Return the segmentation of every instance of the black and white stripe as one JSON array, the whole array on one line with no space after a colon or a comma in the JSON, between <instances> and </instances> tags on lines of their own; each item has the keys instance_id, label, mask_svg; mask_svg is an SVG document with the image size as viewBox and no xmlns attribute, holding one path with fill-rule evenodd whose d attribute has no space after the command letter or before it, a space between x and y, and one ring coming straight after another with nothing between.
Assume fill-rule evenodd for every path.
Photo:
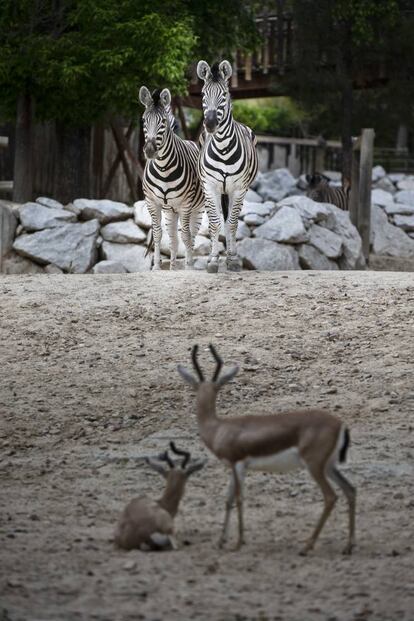
<instances>
[{"instance_id":1,"label":"black and white stripe","mask_svg":"<svg viewBox=\"0 0 414 621\"><path fill-rule=\"evenodd\" d=\"M233 69L228 61L224 61L211 67L204 61L199 61L196 74L204 81L202 96L205 131L201 141L201 150L199 162L199 172L205 195L212 247L208 265L208 272L218 272L218 241L221 225L224 220L227 249L227 268L233 270L240 269L236 249L236 234L239 215L247 190L257 173L257 162L256 139L251 129L233 119L231 101L228 84Z\"/></svg>"},{"instance_id":2,"label":"black and white stripe","mask_svg":"<svg viewBox=\"0 0 414 621\"><path fill-rule=\"evenodd\" d=\"M186 269L193 266L193 247L194 239L200 227L204 208L204 197L198 174L197 165L199 154L199 148L194 142L183 140L174 132L175 120L170 107L171 97L169 90L155 91L151 94L146 87L142 85L139 95L140 101L145 107L143 122L145 142L144 151L147 160L144 172L143 189L148 209L151 215L154 247L154 269L160 269L161 265L160 246L162 234L161 219L163 211L170 240L170 269L175 269L178 246L178 219L181 224L181 236L186 249Z\"/></svg>"},{"instance_id":3,"label":"black and white stripe","mask_svg":"<svg viewBox=\"0 0 414 621\"><path fill-rule=\"evenodd\" d=\"M316 173L312 175L306 174L306 180L308 184L308 188L306 195L313 200L317 202L333 204L343 210L349 210L349 200L350 188L349 186L345 188L333 187L329 185L329 178L319 173Z\"/></svg>"}]
</instances>

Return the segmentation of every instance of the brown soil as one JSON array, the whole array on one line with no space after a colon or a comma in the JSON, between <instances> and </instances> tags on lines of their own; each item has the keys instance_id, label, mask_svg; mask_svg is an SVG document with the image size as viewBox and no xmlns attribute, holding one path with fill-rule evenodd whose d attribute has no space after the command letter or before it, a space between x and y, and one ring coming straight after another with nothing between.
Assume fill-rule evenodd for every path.
<instances>
[{"instance_id":1,"label":"brown soil","mask_svg":"<svg viewBox=\"0 0 414 621\"><path fill-rule=\"evenodd\" d=\"M6 277L0 280L0 426L0 538L0 617L3 621L90 620L241 621L245 620L328 621L340 620L411 621L414 614L414 559L413 526L414 500L414 382L414 276L404 272L317 272L218 274L162 273L105 276L36 276ZM159 495L163 481L136 458L163 450L171 438L197 456L207 454L197 435L193 395L175 371L177 362L188 362L191 344L207 345L212 340L228 362L239 361L242 373L220 395L219 410L223 416L313 406L329 408L350 425L352 444L345 472L358 488L358 545L352 558L340 555L346 536L346 506L342 496L313 553L304 559L297 554L322 511L321 495L305 471L285 476L248 474L245 507L247 545L239 552L217 550L228 472L212 455L205 470L191 478L176 524L178 551L157 554L116 551L110 538L123 505L136 494ZM201 348L203 366L211 368L210 356Z\"/></svg>"}]
</instances>

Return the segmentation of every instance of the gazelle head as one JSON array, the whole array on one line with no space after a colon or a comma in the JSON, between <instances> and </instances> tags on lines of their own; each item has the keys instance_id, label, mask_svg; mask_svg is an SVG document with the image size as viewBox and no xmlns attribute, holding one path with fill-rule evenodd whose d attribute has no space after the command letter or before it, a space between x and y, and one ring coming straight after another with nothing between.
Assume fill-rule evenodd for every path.
<instances>
[{"instance_id":1,"label":"gazelle head","mask_svg":"<svg viewBox=\"0 0 414 621\"><path fill-rule=\"evenodd\" d=\"M181 365L177 366L178 372L191 387L197 391L199 397L210 398L215 398L221 387L230 381L239 372L239 366L235 365L229 368L228 370L221 374L221 370L223 365L223 361L212 344L210 344L209 348L216 362L216 366L211 380L206 380L202 371L199 365L197 357L198 353L198 345L194 345L192 349L192 363L197 376L196 378L188 369Z\"/></svg>"},{"instance_id":2,"label":"gazelle head","mask_svg":"<svg viewBox=\"0 0 414 621\"><path fill-rule=\"evenodd\" d=\"M147 159L155 159L159 151L166 142L168 129L174 129L175 119L171 110L171 96L170 91L166 88L162 90L156 90L151 94L146 86L141 86L139 93L139 98L141 103L146 107L143 116L143 128L145 140L144 147L144 153Z\"/></svg>"},{"instance_id":3,"label":"gazelle head","mask_svg":"<svg viewBox=\"0 0 414 621\"><path fill-rule=\"evenodd\" d=\"M177 448L174 442L170 441L170 448L173 453L180 456L180 459L172 459L167 450L156 457L146 457L145 461L152 469L160 474L165 478L170 489L182 487L190 476L194 473L202 469L206 463L206 459L192 459L190 452Z\"/></svg>"},{"instance_id":4,"label":"gazelle head","mask_svg":"<svg viewBox=\"0 0 414 621\"><path fill-rule=\"evenodd\" d=\"M227 60L213 64L211 68L206 61L200 60L197 66L197 76L205 82L202 88L202 103L204 118L204 122L207 132L214 134L225 117L231 103L228 82L232 74L232 66Z\"/></svg>"}]
</instances>

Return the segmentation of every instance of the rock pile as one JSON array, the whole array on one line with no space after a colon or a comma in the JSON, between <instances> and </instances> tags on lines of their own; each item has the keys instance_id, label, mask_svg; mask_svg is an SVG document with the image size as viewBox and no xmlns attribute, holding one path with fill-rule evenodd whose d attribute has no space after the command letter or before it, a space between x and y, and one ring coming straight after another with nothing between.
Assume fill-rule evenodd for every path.
<instances>
[{"instance_id":1,"label":"rock pile","mask_svg":"<svg viewBox=\"0 0 414 621\"><path fill-rule=\"evenodd\" d=\"M35 201L20 206L0 200L0 271L7 273L88 273L118 273L151 270L151 255L145 255L150 236L151 220L144 201L137 201L133 207L110 200L78 199L66 206L53 199L41 197ZM364 260L361 250L361 240L347 213L330 204L316 203L305 196L306 184L304 176L296 180L286 168L259 174L247 195L240 216L237 233L238 251L245 269L278 270L303 269L358 269L364 267ZM374 253L403 257L414 257L414 177L400 174L388 175L378 166L373 169L372 214L372 245ZM204 214L202 226L195 240L196 268L204 270L210 250L207 215ZM169 256L168 235L164 232L161 250L165 257ZM184 244L179 242L178 257L184 257ZM331 174L333 184L338 184L338 175ZM219 248L224 252L224 243Z\"/></svg>"}]
</instances>

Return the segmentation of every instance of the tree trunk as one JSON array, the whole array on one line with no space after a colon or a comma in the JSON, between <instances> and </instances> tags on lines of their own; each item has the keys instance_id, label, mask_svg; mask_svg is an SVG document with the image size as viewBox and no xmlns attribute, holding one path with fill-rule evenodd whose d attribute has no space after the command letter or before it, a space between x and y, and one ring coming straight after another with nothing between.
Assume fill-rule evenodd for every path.
<instances>
[{"instance_id":1,"label":"tree trunk","mask_svg":"<svg viewBox=\"0 0 414 621\"><path fill-rule=\"evenodd\" d=\"M79 128L57 124L56 126L58 159L57 168L54 186L54 198L64 203L68 203L76 198L92 198L90 184L91 140L91 127L85 127Z\"/></svg>"},{"instance_id":2,"label":"tree trunk","mask_svg":"<svg viewBox=\"0 0 414 621\"><path fill-rule=\"evenodd\" d=\"M26 94L22 94L19 98L17 104L16 126L15 139L15 151L13 181L13 201L21 203L32 200L33 196L33 165L32 150L33 128L33 118L32 101L30 95Z\"/></svg>"},{"instance_id":3,"label":"tree trunk","mask_svg":"<svg viewBox=\"0 0 414 621\"><path fill-rule=\"evenodd\" d=\"M343 87L342 94L342 132L341 132L343 160L342 163L342 185L351 184L352 172L352 124L353 102L353 89L351 80L346 80Z\"/></svg>"}]
</instances>

